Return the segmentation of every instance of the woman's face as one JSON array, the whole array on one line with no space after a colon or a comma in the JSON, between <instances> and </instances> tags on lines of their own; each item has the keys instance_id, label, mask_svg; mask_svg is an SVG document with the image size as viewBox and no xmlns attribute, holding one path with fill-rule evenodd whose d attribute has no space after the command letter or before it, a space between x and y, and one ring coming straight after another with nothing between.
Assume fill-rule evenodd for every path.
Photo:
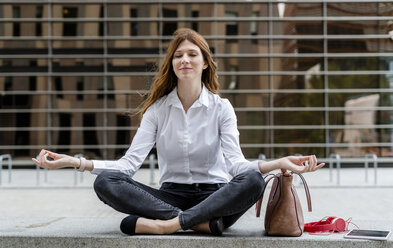
<instances>
[{"instance_id":1,"label":"woman's face","mask_svg":"<svg viewBox=\"0 0 393 248\"><path fill-rule=\"evenodd\" d=\"M193 80L197 79L201 80L203 70L208 67L205 62L201 51L199 47L193 43L187 40L185 40L179 45L174 54L172 61L172 65L174 69L174 72L180 81L187 80Z\"/></svg>"}]
</instances>

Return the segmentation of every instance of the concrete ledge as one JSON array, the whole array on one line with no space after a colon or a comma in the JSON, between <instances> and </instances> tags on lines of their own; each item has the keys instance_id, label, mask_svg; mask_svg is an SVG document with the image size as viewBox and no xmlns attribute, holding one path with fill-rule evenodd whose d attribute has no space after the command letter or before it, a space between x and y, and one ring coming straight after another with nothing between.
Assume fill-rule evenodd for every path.
<instances>
[{"instance_id":1,"label":"concrete ledge","mask_svg":"<svg viewBox=\"0 0 393 248\"><path fill-rule=\"evenodd\" d=\"M49 247L53 248L106 247L111 248L134 247L166 247L170 248L185 247L267 247L271 248L282 247L294 248L315 247L322 248L345 247L393 247L393 237L386 241L349 240L343 238L343 234L319 235L310 235L306 233L297 238L264 236L263 219L256 219L250 211L232 227L226 230L223 237L216 237L205 234L201 234L190 231L181 231L173 235L162 236L146 235L126 236L121 233L118 226L122 216L93 218L89 217L81 218L74 217L30 218L0 218L0 248L10 247L33 248ZM391 229L391 221L372 222L368 221L362 221L358 224L372 228Z\"/></svg>"},{"instance_id":2,"label":"concrete ledge","mask_svg":"<svg viewBox=\"0 0 393 248\"><path fill-rule=\"evenodd\" d=\"M136 247L161 247L165 248L190 247L242 247L262 247L271 248L282 247L301 248L308 247L331 248L335 247L350 248L357 247L361 248L380 247L393 247L393 242L369 241L337 240L315 240L292 238L273 238L269 237L259 238L239 238L225 237L221 238L203 237L192 237L194 236L182 237L176 236L175 238L171 236L164 237L162 236L137 236L133 237L80 237L76 238L68 237L2 237L0 240L1 247L18 247L22 248L27 247L31 248L36 247L46 247L57 248L70 247L74 248L85 247L97 247L120 248L127 247L131 248Z\"/></svg>"}]
</instances>

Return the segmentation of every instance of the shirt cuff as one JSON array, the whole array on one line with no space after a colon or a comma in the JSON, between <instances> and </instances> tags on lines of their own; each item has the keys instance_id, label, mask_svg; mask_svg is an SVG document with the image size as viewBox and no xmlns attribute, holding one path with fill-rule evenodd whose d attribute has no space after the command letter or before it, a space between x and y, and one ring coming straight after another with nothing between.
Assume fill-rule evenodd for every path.
<instances>
[{"instance_id":1,"label":"shirt cuff","mask_svg":"<svg viewBox=\"0 0 393 248\"><path fill-rule=\"evenodd\" d=\"M96 174L97 175L101 173L106 167L105 162L103 161L96 160L92 160L93 164L93 168L94 167L92 171L91 172L92 174Z\"/></svg>"},{"instance_id":2,"label":"shirt cuff","mask_svg":"<svg viewBox=\"0 0 393 248\"><path fill-rule=\"evenodd\" d=\"M258 162L264 162L260 160L254 160L256 161L252 161L250 167L251 169L259 172L263 175L264 174L260 172L258 164L260 163Z\"/></svg>"}]
</instances>

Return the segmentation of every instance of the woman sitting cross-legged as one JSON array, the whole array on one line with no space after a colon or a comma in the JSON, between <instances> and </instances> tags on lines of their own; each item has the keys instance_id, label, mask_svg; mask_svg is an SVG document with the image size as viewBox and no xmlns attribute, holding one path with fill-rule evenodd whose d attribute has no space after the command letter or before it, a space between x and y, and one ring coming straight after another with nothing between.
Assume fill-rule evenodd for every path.
<instances>
[{"instance_id":1,"label":"woman sitting cross-legged","mask_svg":"<svg viewBox=\"0 0 393 248\"><path fill-rule=\"evenodd\" d=\"M129 149L123 157L116 161L105 161L80 159L44 150L39 153L39 160L33 159L40 167L53 169L67 167L74 167L81 171L86 170L98 175L94 184L94 189L101 200L116 210L129 215L120 223L120 229L127 234L171 234L181 230L192 229L196 231L221 235L224 229L234 224L261 196L264 190L264 174L276 169L290 170L299 173L316 171L325 164L318 164L315 155L298 157L290 156L270 161L249 161L245 159L240 148L236 114L229 101L220 97L218 93L219 86L216 71L216 64L212 58L208 44L201 35L191 29L180 29L176 33L168 48L166 56L154 80L145 102L140 111L141 123ZM140 167L154 145L157 150L161 187L156 189L135 181L132 177Z\"/></svg>"}]
</instances>

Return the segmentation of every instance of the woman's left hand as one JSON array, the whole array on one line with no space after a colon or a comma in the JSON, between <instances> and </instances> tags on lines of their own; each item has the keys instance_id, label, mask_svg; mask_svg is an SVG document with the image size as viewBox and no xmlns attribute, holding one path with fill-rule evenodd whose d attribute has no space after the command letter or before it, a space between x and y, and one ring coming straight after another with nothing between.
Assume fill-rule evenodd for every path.
<instances>
[{"instance_id":1,"label":"woman's left hand","mask_svg":"<svg viewBox=\"0 0 393 248\"><path fill-rule=\"evenodd\" d=\"M298 173L312 172L317 170L321 168L326 164L324 163L317 164L317 159L315 155L310 155L308 156L289 156L281 158L277 161L279 169L289 170Z\"/></svg>"}]
</instances>

